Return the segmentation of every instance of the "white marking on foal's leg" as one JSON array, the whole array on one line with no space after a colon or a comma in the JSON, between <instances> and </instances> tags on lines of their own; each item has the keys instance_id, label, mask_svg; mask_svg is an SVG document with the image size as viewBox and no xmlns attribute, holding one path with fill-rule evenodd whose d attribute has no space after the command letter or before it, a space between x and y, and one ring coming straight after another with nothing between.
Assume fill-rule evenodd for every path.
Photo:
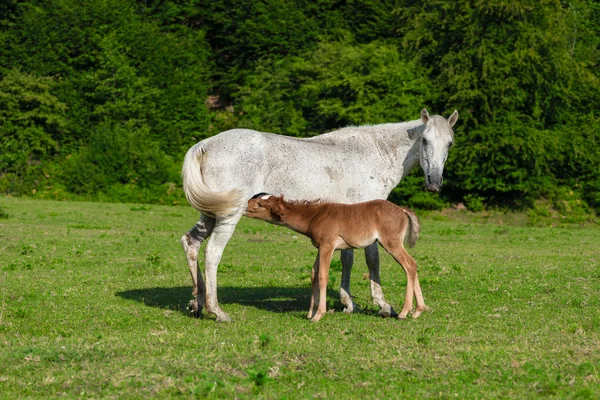
<instances>
[{"instance_id":1,"label":"white marking on foal's leg","mask_svg":"<svg viewBox=\"0 0 600 400\"><path fill-rule=\"evenodd\" d=\"M351 271L354 259L354 254L353 250L342 250L340 256L342 267L342 275L340 289L340 299L342 303L345 307L343 311L346 313L354 313L356 306L352 300L350 288Z\"/></svg>"},{"instance_id":2,"label":"white marking on foal's leg","mask_svg":"<svg viewBox=\"0 0 600 400\"><path fill-rule=\"evenodd\" d=\"M370 284L371 290L372 300L374 304L380 307L379 315L385 317L396 316L397 314L387 302L385 301L382 289L380 283L380 268L378 248L378 244L375 243L365 248L365 252L366 262L369 269Z\"/></svg>"}]
</instances>

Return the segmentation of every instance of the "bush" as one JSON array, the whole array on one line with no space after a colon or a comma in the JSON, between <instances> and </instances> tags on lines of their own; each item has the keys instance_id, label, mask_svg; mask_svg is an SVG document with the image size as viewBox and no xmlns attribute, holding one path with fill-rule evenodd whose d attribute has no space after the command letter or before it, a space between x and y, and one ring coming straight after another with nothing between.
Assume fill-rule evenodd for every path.
<instances>
[{"instance_id":1,"label":"bush","mask_svg":"<svg viewBox=\"0 0 600 400\"><path fill-rule=\"evenodd\" d=\"M58 141L65 132L65 116L66 106L50 93L55 84L52 78L40 78L11 69L0 81L0 149L0 187L3 192L11 193L28 192L36 186L35 181L40 178L42 168L41 164L54 156L59 149Z\"/></svg>"},{"instance_id":2,"label":"bush","mask_svg":"<svg viewBox=\"0 0 600 400\"><path fill-rule=\"evenodd\" d=\"M121 125L117 125L107 122L98 126L92 134L90 144L82 148L66 159L62 180L71 192L81 194L91 194L103 191L115 184L129 184L145 188L162 184L169 181L177 181L178 177L174 175L175 167L171 158L164 154L156 143L152 141L147 127L137 127L132 123Z\"/></svg>"},{"instance_id":3,"label":"bush","mask_svg":"<svg viewBox=\"0 0 600 400\"><path fill-rule=\"evenodd\" d=\"M418 210L439 210L448 206L448 202L439 194L437 194L425 191L423 172L420 167L416 167L409 175L404 178L396 188L394 188L388 199L392 202L401 206L406 206Z\"/></svg>"}]
</instances>

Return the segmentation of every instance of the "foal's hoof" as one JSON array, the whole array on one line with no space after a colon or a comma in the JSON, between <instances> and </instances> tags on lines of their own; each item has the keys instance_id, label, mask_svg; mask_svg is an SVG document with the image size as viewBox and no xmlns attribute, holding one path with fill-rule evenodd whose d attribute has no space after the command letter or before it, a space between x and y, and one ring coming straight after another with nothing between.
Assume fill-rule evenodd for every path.
<instances>
[{"instance_id":1,"label":"foal's hoof","mask_svg":"<svg viewBox=\"0 0 600 400\"><path fill-rule=\"evenodd\" d=\"M412 318L418 318L422 313L428 309L428 307L426 306L421 309L417 308L412 314Z\"/></svg>"},{"instance_id":2,"label":"foal's hoof","mask_svg":"<svg viewBox=\"0 0 600 400\"><path fill-rule=\"evenodd\" d=\"M200 308L197 300L190 300L188 307L188 309L192 315L192 316L196 317L200 317L202 311L201 306Z\"/></svg>"}]
</instances>

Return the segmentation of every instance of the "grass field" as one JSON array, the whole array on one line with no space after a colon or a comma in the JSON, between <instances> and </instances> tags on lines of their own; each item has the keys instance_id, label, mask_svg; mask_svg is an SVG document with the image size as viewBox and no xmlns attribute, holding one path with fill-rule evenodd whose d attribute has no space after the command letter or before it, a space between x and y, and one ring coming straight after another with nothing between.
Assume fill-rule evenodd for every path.
<instances>
[{"instance_id":1,"label":"grass field","mask_svg":"<svg viewBox=\"0 0 600 400\"><path fill-rule=\"evenodd\" d=\"M371 304L363 252L356 252L351 286L356 303L365 309L360 314L342 314L338 293L341 266L333 264L328 304L334 310L315 325L305 320L309 301L310 270L315 254L309 240L290 231L244 218L225 252L219 271L219 298L222 307L235 319L232 324L218 324L212 317L192 318L185 308L192 295L189 274L178 239L197 220L197 213L187 207L40 201L2 197L0 205L0 398L53 398L64 397L105 398L340 398L344 399L425 398L600 398L600 230L598 226L559 228L521 226L496 223L499 218L444 218L437 213L421 218L422 238L410 252L417 261L426 303L431 309L416 320L381 319ZM382 250L382 281L387 300L399 311L404 297L405 277L399 266Z\"/></svg>"}]
</instances>

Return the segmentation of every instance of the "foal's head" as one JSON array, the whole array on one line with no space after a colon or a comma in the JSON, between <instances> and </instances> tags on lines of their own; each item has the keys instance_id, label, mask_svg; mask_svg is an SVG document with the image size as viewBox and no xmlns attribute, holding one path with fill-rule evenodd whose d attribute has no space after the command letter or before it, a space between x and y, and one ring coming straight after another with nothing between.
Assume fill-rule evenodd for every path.
<instances>
[{"instance_id":1,"label":"foal's head","mask_svg":"<svg viewBox=\"0 0 600 400\"><path fill-rule=\"evenodd\" d=\"M445 162L454 140L454 134L452 128L455 124L458 118L458 112L455 110L453 114L447 119L438 115L430 116L427 110L423 109L421 113L421 121L425 124L415 129L408 130L412 140L415 135L420 133L420 148L420 164L425 174L426 184L427 191L438 192L441 188L443 179L442 176Z\"/></svg>"},{"instance_id":2,"label":"foal's head","mask_svg":"<svg viewBox=\"0 0 600 400\"><path fill-rule=\"evenodd\" d=\"M278 197L266 194L260 194L249 200L245 214L248 217L257 219L276 224L280 224L283 213L283 197Z\"/></svg>"}]
</instances>

